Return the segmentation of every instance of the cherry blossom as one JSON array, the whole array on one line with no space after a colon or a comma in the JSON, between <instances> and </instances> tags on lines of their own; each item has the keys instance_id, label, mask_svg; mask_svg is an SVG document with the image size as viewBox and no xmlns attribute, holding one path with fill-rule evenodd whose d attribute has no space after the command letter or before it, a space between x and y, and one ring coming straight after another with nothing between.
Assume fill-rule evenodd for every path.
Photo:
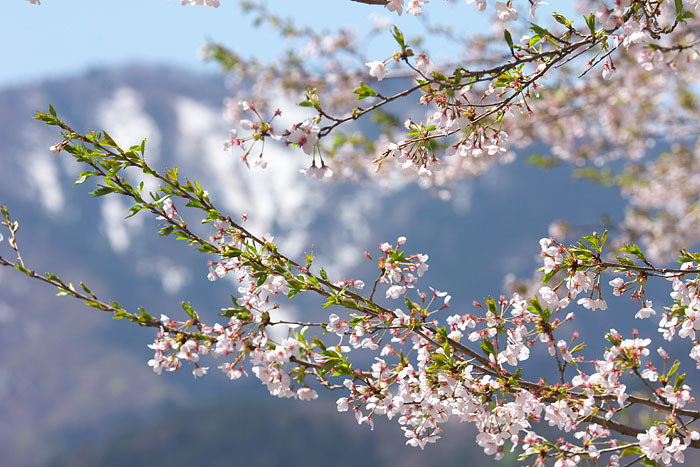
<instances>
[{"instance_id":1,"label":"cherry blossom","mask_svg":"<svg viewBox=\"0 0 700 467\"><path fill-rule=\"evenodd\" d=\"M366 66L369 67L369 72L370 76L375 77L379 81L383 80L387 73L386 67L383 61L374 61L366 62Z\"/></svg>"},{"instance_id":2,"label":"cherry blossom","mask_svg":"<svg viewBox=\"0 0 700 467\"><path fill-rule=\"evenodd\" d=\"M287 136L287 142L300 146L306 154L312 154L313 149L318 140L319 127L310 119L298 124L294 125Z\"/></svg>"},{"instance_id":3,"label":"cherry blossom","mask_svg":"<svg viewBox=\"0 0 700 467\"><path fill-rule=\"evenodd\" d=\"M467 5L468 4L475 4L476 7L478 11L482 11L486 9L487 5L487 4L486 0L466 0Z\"/></svg>"},{"instance_id":4,"label":"cherry blossom","mask_svg":"<svg viewBox=\"0 0 700 467\"><path fill-rule=\"evenodd\" d=\"M207 254L200 271L211 281L231 279L233 300L213 323L204 321L190 304L183 303L183 317L153 316L143 309L132 312L50 275L40 275L25 265L15 242L17 228L4 207L2 224L12 260L0 255L0 264L50 285L92 307L155 330L150 366L156 374L186 369L199 379L215 366L232 381L253 375L272 396L310 401L322 390L337 390L336 410L353 414L356 423L374 428L374 421L385 416L399 424L409 446L422 448L438 441L453 420L473 424L476 444L497 460L510 448L538 465L629 465L629 453L646 462L683 462L686 449L700 447L693 391L679 368L700 363L700 292L698 254L687 250L700 240L700 185L695 174L700 156L695 82L700 55L697 37L699 2L578 2L576 17L552 12L550 23L540 21L545 2L467 0L456 5L471 14L489 10L495 31L464 39L427 21L428 31L453 41L454 49L437 50L378 20L366 36L348 29L320 33L298 26L260 5L247 6L264 22L278 29L291 46L279 60L246 59L215 43L205 50L231 74L232 94L224 105L231 131L223 147L250 168L276 163L264 156L271 145L295 147L306 177L407 184L447 198L460 181L487 173L493 165L512 161L522 147L544 145L539 165L564 165L579 176L617 188L627 203L622 219L607 232L579 236L577 228L562 220L531 251L539 254L540 269L532 279L498 297L487 291L472 307L452 300L450 294L432 280L426 253L406 250L407 237L376 243L379 248L364 255L372 263L373 277L332 277L310 252L298 259L286 255L270 235L249 231L239 213L222 213L199 183L151 168L142 150L125 152L101 133L83 135L59 118L53 108L36 116L62 133L49 151L75 159L103 183L94 195L123 195L161 222L161 236L174 235ZM628 298L634 300L640 331L624 329L583 336L577 326L581 319L600 319L598 313ZM297 294L314 294L326 301L320 319L287 317L283 309ZM423 15L436 5L425 0L389 0L383 4L391 12ZM158 187L150 199L124 181L120 172L128 169L150 176ZM392 41L392 50L381 56L357 46L384 33ZM356 133L351 123L372 114L381 122L375 132ZM678 362L662 349L650 353L653 336L681 349ZM281 125L285 99L308 112ZM212 229L203 237L184 221L193 213ZM180 0L184 4L219 7L217 0ZM666 137L668 149L658 158L651 149ZM677 250L681 266L666 265ZM409 101L415 111L393 111ZM383 2L358 0L362 8ZM476 274L480 264L467 265Z\"/></svg>"},{"instance_id":5,"label":"cherry blossom","mask_svg":"<svg viewBox=\"0 0 700 467\"><path fill-rule=\"evenodd\" d=\"M652 303L649 299L644 301L644 306L635 314L635 318L640 319L644 319L656 314L656 311L652 309Z\"/></svg>"},{"instance_id":6,"label":"cherry blossom","mask_svg":"<svg viewBox=\"0 0 700 467\"><path fill-rule=\"evenodd\" d=\"M203 5L209 7L215 7L215 8L220 6L220 1L218 0L181 0L181 5Z\"/></svg>"},{"instance_id":7,"label":"cherry blossom","mask_svg":"<svg viewBox=\"0 0 700 467\"><path fill-rule=\"evenodd\" d=\"M387 0L385 7L390 11L394 11L399 15L401 15L403 11L404 5L404 0Z\"/></svg>"},{"instance_id":8,"label":"cherry blossom","mask_svg":"<svg viewBox=\"0 0 700 467\"><path fill-rule=\"evenodd\" d=\"M518 19L518 15L517 11L509 6L510 2L507 4L503 2L498 1L494 3L497 11L497 16L499 20L504 21L514 21Z\"/></svg>"},{"instance_id":9,"label":"cherry blossom","mask_svg":"<svg viewBox=\"0 0 700 467\"><path fill-rule=\"evenodd\" d=\"M422 13L422 8L425 4L430 2L427 0L409 0L408 7L407 5L406 12L409 14L416 16L420 16Z\"/></svg>"}]
</instances>

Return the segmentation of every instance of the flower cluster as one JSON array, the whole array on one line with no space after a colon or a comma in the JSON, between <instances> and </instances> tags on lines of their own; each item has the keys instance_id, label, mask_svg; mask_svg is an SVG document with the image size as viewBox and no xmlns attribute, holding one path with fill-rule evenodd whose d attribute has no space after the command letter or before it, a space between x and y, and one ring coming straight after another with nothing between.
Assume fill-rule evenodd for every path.
<instances>
[{"instance_id":1,"label":"flower cluster","mask_svg":"<svg viewBox=\"0 0 700 467\"><path fill-rule=\"evenodd\" d=\"M350 29L323 36L295 26L264 7L244 6L301 46L270 65L240 58L220 45L207 48L241 86L226 107L236 126L223 146L240 152L245 165L265 168L270 161L263 157L266 142L298 148L312 161L302 173L314 178L371 176L410 179L445 196L459 179L482 174L493 164L513 160L513 148L546 141L549 153L533 160L542 166L571 163L579 176L619 187L629 202L612 257L604 249L608 235L593 234L568 247L551 237L539 240L542 282L528 290L475 302L475 310L444 311L453 305L447 292L417 286L427 269L428 255L404 252L405 236L379 245L378 272L369 296L362 295L363 279L334 280L308 256L302 265L278 251L269 233L259 238L214 208L200 184L178 180L176 169L161 175L146 165L142 144L124 152L103 134L80 135L57 118L53 109L36 117L63 130L61 142L51 147L53 153L65 152L91 167L82 177L99 176L105 182L94 194L118 193L134 200L133 213L146 209L163 221L162 235L174 234L215 258L209 262L208 279L231 281L237 291L233 306L222 309L223 323L205 324L189 304L182 304L187 321L126 312L51 276L40 276L25 267L14 240L15 230L3 210L17 261L0 258L0 263L48 283L96 308L158 330L149 364L157 374L191 365L195 378L207 374L206 358L222 359L217 367L233 380L253 373L274 396L311 400L321 387L342 391L336 409L353 412L358 423L371 425L380 415L399 422L409 445L422 448L438 439L447 421L471 422L477 430L476 443L488 454L500 459L509 445L537 465L625 465L628 455L651 462L683 462L687 447L700 448L700 435L689 427L700 418L690 384L663 348L652 353L652 340L643 333L608 329L605 350L590 352L571 323L625 295L637 301L634 323L651 324L667 342L679 338L700 369L700 255L681 250L679 268L661 268L653 264L677 249L700 241L700 184L695 173L700 163L700 146L688 143L700 123L695 86L700 56L698 1L580 1L583 18L553 13L551 25L540 22L535 13L544 2L466 0L479 11L491 11L495 32L458 44L459 57L444 59L407 41L397 26L391 29L394 53L370 58L356 45L364 40ZM304 292L319 294L331 309L319 319L281 318L279 299ZM129 167L155 178L160 187L150 203L117 172ZM271 104L283 96L298 102L311 113L285 128L273 128L283 113ZM201 211L214 234L203 239L189 229L174 203ZM665 277L672 288L668 306L646 299L649 280ZM422 15L428 0L387 0L383 7L398 14ZM340 132L370 113L378 124L377 135ZM395 116L391 104L410 96L425 110ZM661 136L672 142L667 155L648 161L648 151ZM379 284L386 285L383 299L397 305L387 308L373 298ZM180 0L184 4L219 7L219 0ZM626 166L616 173L601 166L623 158ZM461 42L448 30L428 25L430 31ZM395 93L388 94L385 79L399 76ZM552 364L532 368L535 351ZM386 32L381 20L367 37ZM647 256L634 242L647 245Z\"/></svg>"},{"instance_id":2,"label":"flower cluster","mask_svg":"<svg viewBox=\"0 0 700 467\"><path fill-rule=\"evenodd\" d=\"M241 160L248 167L250 167L251 160L250 156L253 149L259 142L261 146L259 156L252 158L252 163L254 167L267 168L267 162L263 158L264 145L267 137L273 140L278 140L282 137L276 133L272 124L275 118L282 115L282 111L278 109L274 111L273 116L268 120L264 120L252 102L244 101L239 101L238 106L242 112L251 112L256 120L242 119L239 121L239 125L242 129L250 132L246 137L239 137L237 129L231 129L229 138L224 144L224 149L231 151L235 148L239 148L243 153Z\"/></svg>"},{"instance_id":3,"label":"flower cluster","mask_svg":"<svg viewBox=\"0 0 700 467\"><path fill-rule=\"evenodd\" d=\"M428 255L418 253L408 256L400 249L406 243L406 237L401 236L397 239L395 247L386 241L378 246L383 255L377 260L377 264L382 273L379 279L380 282L389 284L386 294L386 298L397 299L405 295L409 289L414 288L417 281L428 269L427 261ZM366 253L366 256L371 259L370 253Z\"/></svg>"}]
</instances>

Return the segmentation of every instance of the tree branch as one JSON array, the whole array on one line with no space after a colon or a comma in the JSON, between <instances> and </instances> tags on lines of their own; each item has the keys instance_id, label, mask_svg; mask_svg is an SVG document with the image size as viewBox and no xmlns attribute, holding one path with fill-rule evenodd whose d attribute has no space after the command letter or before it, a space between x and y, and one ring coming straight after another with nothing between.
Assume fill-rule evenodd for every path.
<instances>
[{"instance_id":1,"label":"tree branch","mask_svg":"<svg viewBox=\"0 0 700 467\"><path fill-rule=\"evenodd\" d=\"M388 3L388 0L350 0L353 1L361 3L376 5L384 5Z\"/></svg>"}]
</instances>

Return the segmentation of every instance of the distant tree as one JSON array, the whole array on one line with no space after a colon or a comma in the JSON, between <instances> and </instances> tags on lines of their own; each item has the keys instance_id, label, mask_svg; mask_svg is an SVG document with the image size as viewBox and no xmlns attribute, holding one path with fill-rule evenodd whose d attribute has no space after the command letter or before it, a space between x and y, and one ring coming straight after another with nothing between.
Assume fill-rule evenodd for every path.
<instances>
[{"instance_id":1,"label":"distant tree","mask_svg":"<svg viewBox=\"0 0 700 467\"><path fill-rule=\"evenodd\" d=\"M476 302L473 313L451 314L448 293L418 285L427 269L428 254L407 252L403 236L365 255L377 265L377 276L366 280L330 277L310 254L298 261L276 247L272 235L246 230L244 215L220 212L204 187L174 169L158 172L147 163L145 141L126 147L103 132L79 133L50 108L35 118L60 128L61 140L50 151L67 154L85 166L76 183L98 179L94 196L121 195L132 201L128 216L144 211L161 219L160 234L184 240L209 258L209 280L233 277L238 290L219 323L205 323L189 304L183 302L183 317L155 316L143 309L130 311L94 295L86 284L76 287L52 274L40 275L23 261L17 237L18 223L2 207L7 252L0 262L118 318L157 329L150 362L156 373L190 367L195 377L204 376L213 365L234 380L252 372L274 396L310 400L322 389L338 390L337 410L354 412L358 422L371 425L376 417L397 418L410 445L422 447L439 439L443 423L452 418L470 422L479 430L475 442L498 459L511 444L530 465L653 465L683 462L686 448L700 448L700 433L694 430L700 411L691 408L693 390L684 383L688 357L700 364L700 254L689 251L700 239L700 162L697 81L700 72L698 0L578 0L575 15L547 11L540 0L507 1L470 0L456 7L461 15L483 15L493 32L465 37L448 27L425 21L426 36L453 43L444 60L410 43L388 19L378 18L368 35L392 34L395 52L386 57L364 56L356 31L315 32L254 3L240 2L256 22L274 26L294 45L282 58L268 63L246 58L219 44L208 44L205 53L241 84L225 109L237 125L224 145L251 168L275 163L265 157L266 144L286 144L308 160L307 177L369 180L401 176L446 197L457 180L482 174L494 163L513 158L513 148L544 142L550 152L530 159L540 165L571 164L578 175L621 188L629 203L625 216L608 239L607 231L584 236L567 247L567 223L553 223L551 237L539 240L542 267L536 281L522 283L518 293ZM665 340L687 343L681 356L650 348L651 339L640 333L626 336L612 328L603 330L609 345L602 355L587 349L579 332L559 328L564 323L609 307L608 299L626 295L640 303L635 318L654 322L642 332L661 332ZM329 308L324 320L285 321L278 313L278 299L304 293L321 295ZM396 14L422 15L428 0L353 0L378 7L348 3L338 8L384 8ZM545 346L558 376L554 382L521 367L533 347ZM287 125L279 123L287 110L275 108L283 95L308 110L308 118ZM399 113L393 102L416 100L429 111L423 121ZM661 307L646 298L648 282L670 285L670 299ZM354 133L350 122L372 115L377 136ZM209 237L198 236L185 220L198 217L213 228ZM377 82L396 75L404 88L387 94ZM663 137L671 149L655 159L648 150ZM271 328L289 329L286 338L273 340L268 333ZM218 0L182 0L182 4L218 6ZM144 194L144 177L158 183L158 190ZM675 251L681 266L661 267ZM372 364L363 367L368 352L376 354Z\"/></svg>"}]
</instances>

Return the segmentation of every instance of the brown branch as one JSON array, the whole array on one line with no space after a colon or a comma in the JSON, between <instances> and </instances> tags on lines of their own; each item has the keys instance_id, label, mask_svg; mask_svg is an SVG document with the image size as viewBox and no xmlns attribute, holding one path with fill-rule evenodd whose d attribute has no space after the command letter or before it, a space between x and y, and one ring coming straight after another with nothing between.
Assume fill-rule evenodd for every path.
<instances>
[{"instance_id":1,"label":"brown branch","mask_svg":"<svg viewBox=\"0 0 700 467\"><path fill-rule=\"evenodd\" d=\"M590 416L587 420L598 424L618 433L629 436L635 437L639 434L647 432L646 430L633 427L611 420L606 420L605 418L597 416ZM700 440L691 440L690 446L694 448L700 448Z\"/></svg>"},{"instance_id":2,"label":"brown branch","mask_svg":"<svg viewBox=\"0 0 700 467\"><path fill-rule=\"evenodd\" d=\"M377 5L384 5L388 3L388 0L350 0L357 2L366 4Z\"/></svg>"}]
</instances>

